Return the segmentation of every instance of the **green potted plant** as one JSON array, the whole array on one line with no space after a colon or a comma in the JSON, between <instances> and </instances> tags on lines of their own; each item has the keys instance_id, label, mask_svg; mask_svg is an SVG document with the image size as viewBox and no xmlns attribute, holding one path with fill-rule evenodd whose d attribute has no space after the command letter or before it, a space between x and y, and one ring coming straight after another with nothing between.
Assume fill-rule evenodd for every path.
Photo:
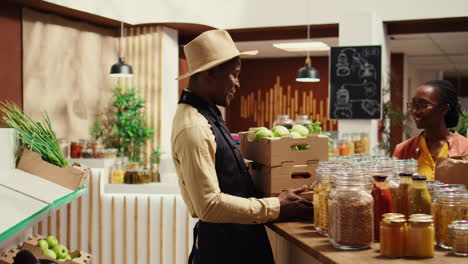
<instances>
[{"instance_id":1,"label":"green potted plant","mask_svg":"<svg viewBox=\"0 0 468 264\"><path fill-rule=\"evenodd\" d=\"M116 87L113 92L113 96L111 100L111 106L107 111L102 121L97 121L92 127L93 135L97 136L97 139L101 138L104 145L109 148L116 148L118 151L118 156L128 157L129 161L140 163L142 160L142 153L145 142L152 139L154 131L147 126L145 122L144 107L145 101L137 95L135 88L131 88L124 91L120 87Z\"/></svg>"}]
</instances>

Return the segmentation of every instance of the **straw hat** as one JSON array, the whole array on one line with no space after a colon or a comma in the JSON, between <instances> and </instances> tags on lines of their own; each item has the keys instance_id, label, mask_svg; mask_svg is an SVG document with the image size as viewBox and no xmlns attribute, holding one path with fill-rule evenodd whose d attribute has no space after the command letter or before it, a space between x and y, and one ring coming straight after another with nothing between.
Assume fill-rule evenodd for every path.
<instances>
[{"instance_id":1,"label":"straw hat","mask_svg":"<svg viewBox=\"0 0 468 264\"><path fill-rule=\"evenodd\" d=\"M259 52L257 50L242 52L238 50L228 32L224 30L211 30L203 33L184 46L184 52L186 56L189 68L188 72L175 79L178 80L188 77L196 73L210 69L238 56L242 57L247 56L255 55Z\"/></svg>"}]
</instances>

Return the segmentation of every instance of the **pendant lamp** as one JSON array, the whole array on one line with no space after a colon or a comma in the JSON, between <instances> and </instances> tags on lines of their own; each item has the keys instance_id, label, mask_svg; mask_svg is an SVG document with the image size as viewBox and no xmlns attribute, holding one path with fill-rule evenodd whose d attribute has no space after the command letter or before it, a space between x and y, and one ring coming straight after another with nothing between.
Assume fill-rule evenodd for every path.
<instances>
[{"instance_id":1,"label":"pendant lamp","mask_svg":"<svg viewBox=\"0 0 468 264\"><path fill-rule=\"evenodd\" d=\"M132 67L128 64L126 64L123 56L123 52L121 47L121 43L123 43L123 22L121 22L121 34L119 44L119 55L118 62L111 67L110 75L114 77L131 77L133 76L133 72Z\"/></svg>"},{"instance_id":2,"label":"pendant lamp","mask_svg":"<svg viewBox=\"0 0 468 264\"><path fill-rule=\"evenodd\" d=\"M309 56L309 51L307 48L307 57L305 62L305 66L299 69L297 74L296 81L299 82L320 82L320 79L319 74L317 70L311 66L311 60ZM307 41L310 41L310 26L311 25L307 24ZM307 23L309 23L309 1L307 1Z\"/></svg>"}]
</instances>

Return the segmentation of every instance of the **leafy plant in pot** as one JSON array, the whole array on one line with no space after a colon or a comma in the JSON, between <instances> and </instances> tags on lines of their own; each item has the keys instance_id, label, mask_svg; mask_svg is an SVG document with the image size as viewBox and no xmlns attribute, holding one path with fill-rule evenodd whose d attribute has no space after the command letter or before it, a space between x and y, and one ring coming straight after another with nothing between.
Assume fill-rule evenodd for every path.
<instances>
[{"instance_id":1,"label":"leafy plant in pot","mask_svg":"<svg viewBox=\"0 0 468 264\"><path fill-rule=\"evenodd\" d=\"M118 149L118 156L128 157L130 162L141 162L143 145L144 146L146 141L151 141L154 131L147 126L145 122L144 107L145 101L138 96L136 88L130 88L125 91L120 87L116 87L113 92L113 96L111 101L111 105L106 114L103 121L98 121L94 123L91 129L96 140L102 137L102 142L106 147Z\"/></svg>"}]
</instances>

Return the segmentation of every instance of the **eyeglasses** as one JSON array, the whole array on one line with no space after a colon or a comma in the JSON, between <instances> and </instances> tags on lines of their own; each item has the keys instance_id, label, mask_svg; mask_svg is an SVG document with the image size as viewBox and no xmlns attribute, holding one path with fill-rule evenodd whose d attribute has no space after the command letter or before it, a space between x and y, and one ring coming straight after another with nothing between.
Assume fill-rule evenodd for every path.
<instances>
[{"instance_id":1,"label":"eyeglasses","mask_svg":"<svg viewBox=\"0 0 468 264\"><path fill-rule=\"evenodd\" d=\"M425 110L429 108L431 108L437 106L436 104L426 103L416 103L408 102L407 105L408 110Z\"/></svg>"}]
</instances>

